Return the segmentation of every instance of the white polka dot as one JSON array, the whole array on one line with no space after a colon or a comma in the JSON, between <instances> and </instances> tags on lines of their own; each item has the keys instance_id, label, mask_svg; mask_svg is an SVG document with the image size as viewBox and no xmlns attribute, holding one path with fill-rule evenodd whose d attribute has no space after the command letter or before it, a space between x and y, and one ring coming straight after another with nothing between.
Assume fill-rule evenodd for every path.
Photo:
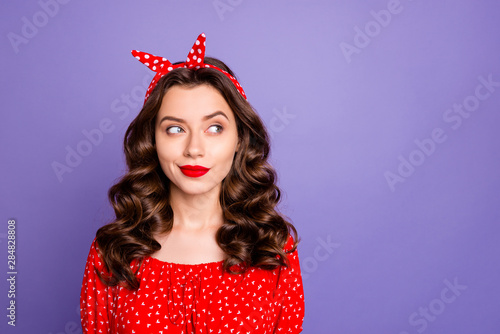
<instances>
[{"instance_id":1,"label":"white polka dot","mask_svg":"<svg viewBox=\"0 0 500 334\"><path fill-rule=\"evenodd\" d=\"M200 53L201 55L202 51L201 49L200 49L198 49L198 53Z\"/></svg>"},{"instance_id":2,"label":"white polka dot","mask_svg":"<svg viewBox=\"0 0 500 334\"><path fill-rule=\"evenodd\" d=\"M156 66L154 66L153 65L152 70L156 70Z\"/></svg>"},{"instance_id":3,"label":"white polka dot","mask_svg":"<svg viewBox=\"0 0 500 334\"><path fill-rule=\"evenodd\" d=\"M199 63L201 63L202 59L200 58L198 58L197 61Z\"/></svg>"},{"instance_id":4,"label":"white polka dot","mask_svg":"<svg viewBox=\"0 0 500 334\"><path fill-rule=\"evenodd\" d=\"M197 58L197 56L195 55L193 55L193 59L196 60Z\"/></svg>"},{"instance_id":5,"label":"white polka dot","mask_svg":"<svg viewBox=\"0 0 500 334\"><path fill-rule=\"evenodd\" d=\"M189 62L190 60L189 56L188 58L187 56L186 62Z\"/></svg>"},{"instance_id":6,"label":"white polka dot","mask_svg":"<svg viewBox=\"0 0 500 334\"><path fill-rule=\"evenodd\" d=\"M138 56L134 57L139 60L140 60L140 57Z\"/></svg>"},{"instance_id":7,"label":"white polka dot","mask_svg":"<svg viewBox=\"0 0 500 334\"><path fill-rule=\"evenodd\" d=\"M145 65L149 67L149 63L146 62Z\"/></svg>"},{"instance_id":8,"label":"white polka dot","mask_svg":"<svg viewBox=\"0 0 500 334\"><path fill-rule=\"evenodd\" d=\"M163 61L167 61L167 59L163 57L162 60Z\"/></svg>"},{"instance_id":9,"label":"white polka dot","mask_svg":"<svg viewBox=\"0 0 500 334\"><path fill-rule=\"evenodd\" d=\"M190 52L191 54L194 53L194 49L191 49Z\"/></svg>"},{"instance_id":10,"label":"white polka dot","mask_svg":"<svg viewBox=\"0 0 500 334\"><path fill-rule=\"evenodd\" d=\"M145 59L149 59L150 56L147 54L144 55Z\"/></svg>"},{"instance_id":11,"label":"white polka dot","mask_svg":"<svg viewBox=\"0 0 500 334\"><path fill-rule=\"evenodd\" d=\"M196 40L195 44L198 45L200 44L200 41L198 40Z\"/></svg>"},{"instance_id":12,"label":"white polka dot","mask_svg":"<svg viewBox=\"0 0 500 334\"><path fill-rule=\"evenodd\" d=\"M158 59L155 59L153 63L156 64L159 62Z\"/></svg>"},{"instance_id":13,"label":"white polka dot","mask_svg":"<svg viewBox=\"0 0 500 334\"><path fill-rule=\"evenodd\" d=\"M168 71L172 71L173 69L173 67L168 67Z\"/></svg>"}]
</instances>

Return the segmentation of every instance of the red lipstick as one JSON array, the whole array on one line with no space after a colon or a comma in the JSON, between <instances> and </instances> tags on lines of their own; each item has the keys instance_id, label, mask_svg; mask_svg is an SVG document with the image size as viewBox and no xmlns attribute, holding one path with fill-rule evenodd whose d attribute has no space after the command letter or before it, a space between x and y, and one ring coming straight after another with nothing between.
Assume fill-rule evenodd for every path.
<instances>
[{"instance_id":1,"label":"red lipstick","mask_svg":"<svg viewBox=\"0 0 500 334\"><path fill-rule=\"evenodd\" d=\"M202 166L195 165L197 166L188 165L184 165L179 167L182 173L187 176L190 177L200 177L206 174L209 170L210 169Z\"/></svg>"}]
</instances>

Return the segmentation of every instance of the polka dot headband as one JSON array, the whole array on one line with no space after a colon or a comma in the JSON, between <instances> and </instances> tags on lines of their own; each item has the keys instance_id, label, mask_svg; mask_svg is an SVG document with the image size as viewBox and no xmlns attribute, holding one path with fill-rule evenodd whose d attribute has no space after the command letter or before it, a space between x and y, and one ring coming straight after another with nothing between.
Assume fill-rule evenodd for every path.
<instances>
[{"instance_id":1,"label":"polka dot headband","mask_svg":"<svg viewBox=\"0 0 500 334\"><path fill-rule=\"evenodd\" d=\"M201 33L198 37L189 53L185 62L173 66L166 58L156 56L143 52L135 50L132 51L132 55L149 68L156 73L147 90L145 98L145 102L146 102L150 94L158 82L160 78L164 76L174 69L181 67L193 69L199 69L203 67L215 69L225 74L233 83L242 96L246 99L246 96L243 89L234 76L227 72L215 66L204 63L205 53L205 45L206 37L204 33Z\"/></svg>"}]
</instances>

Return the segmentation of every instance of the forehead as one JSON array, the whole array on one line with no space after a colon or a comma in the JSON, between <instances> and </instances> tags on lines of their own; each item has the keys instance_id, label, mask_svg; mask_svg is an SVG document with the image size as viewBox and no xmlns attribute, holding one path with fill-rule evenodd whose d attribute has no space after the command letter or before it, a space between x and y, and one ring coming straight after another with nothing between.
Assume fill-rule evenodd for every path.
<instances>
[{"instance_id":1,"label":"forehead","mask_svg":"<svg viewBox=\"0 0 500 334\"><path fill-rule=\"evenodd\" d=\"M158 114L159 118L166 116L172 116L188 120L196 121L205 116L213 113L217 111L222 111L226 114L230 121L234 119L234 114L224 98L218 90L208 85L200 85L194 87L174 86L168 89L163 98Z\"/></svg>"}]
</instances>

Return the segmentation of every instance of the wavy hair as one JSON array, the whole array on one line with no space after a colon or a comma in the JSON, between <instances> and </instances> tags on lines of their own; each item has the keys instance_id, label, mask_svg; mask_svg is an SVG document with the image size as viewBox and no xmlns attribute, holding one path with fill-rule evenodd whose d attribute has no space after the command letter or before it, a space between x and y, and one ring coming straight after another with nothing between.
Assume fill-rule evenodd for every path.
<instances>
[{"instance_id":1,"label":"wavy hair","mask_svg":"<svg viewBox=\"0 0 500 334\"><path fill-rule=\"evenodd\" d=\"M127 129L124 140L124 150L128 171L118 182L109 189L108 196L117 217L114 221L100 228L96 234L96 241L109 275L100 278L109 286L123 284L130 289L137 289L140 285L130 264L133 260L137 260L140 268L143 259L159 250L162 246L154 239L154 235L170 232L173 224L173 212L169 202L169 180L161 169L155 146L155 121L164 96L169 88L176 86L190 88L200 85L209 85L215 88L224 98L233 112L236 120L240 149L236 152L231 170L222 183L219 201L222 208L224 222L216 233L216 241L227 256L223 263L224 270L231 273L240 273L251 267L258 267L269 270L289 265L286 254L295 250L298 242L296 229L275 209L282 196L276 182L276 173L268 161L270 147L268 134L261 120L252 107L241 95L230 80L221 72L211 68L192 69L178 68L161 78L138 115ZM205 57L205 62L218 67L234 75L230 69L218 59ZM293 233L295 243L291 249L285 252L283 248L289 236ZM230 268L234 265L240 265L236 272Z\"/></svg>"}]
</instances>

